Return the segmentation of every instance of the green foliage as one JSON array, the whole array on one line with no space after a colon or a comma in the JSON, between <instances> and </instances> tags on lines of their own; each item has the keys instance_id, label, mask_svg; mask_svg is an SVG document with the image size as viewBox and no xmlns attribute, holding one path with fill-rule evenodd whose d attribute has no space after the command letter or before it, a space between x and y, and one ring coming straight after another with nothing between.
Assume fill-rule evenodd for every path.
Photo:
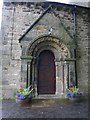
<instances>
[{"instance_id":1,"label":"green foliage","mask_svg":"<svg viewBox=\"0 0 90 120\"><path fill-rule=\"evenodd\" d=\"M27 87L29 88L23 88L21 85L18 91L17 89L17 92L25 96L31 95L30 94L33 90L32 86Z\"/></svg>"}]
</instances>

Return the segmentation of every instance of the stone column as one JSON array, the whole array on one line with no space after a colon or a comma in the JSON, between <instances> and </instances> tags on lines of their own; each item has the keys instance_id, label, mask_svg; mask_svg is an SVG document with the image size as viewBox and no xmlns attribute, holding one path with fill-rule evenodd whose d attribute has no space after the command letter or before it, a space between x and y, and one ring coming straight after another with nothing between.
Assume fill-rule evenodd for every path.
<instances>
[{"instance_id":1,"label":"stone column","mask_svg":"<svg viewBox=\"0 0 90 120\"><path fill-rule=\"evenodd\" d=\"M61 71L62 73L61 69L61 65L60 61L55 61L56 69L56 93L54 93L58 96L60 96L62 92L62 84Z\"/></svg>"},{"instance_id":2,"label":"stone column","mask_svg":"<svg viewBox=\"0 0 90 120\"><path fill-rule=\"evenodd\" d=\"M32 62L32 84L34 88L34 93L33 93L36 98L38 94L37 93L37 81L35 80L36 76L36 62L35 64L36 60L35 58Z\"/></svg>"},{"instance_id":3,"label":"stone column","mask_svg":"<svg viewBox=\"0 0 90 120\"><path fill-rule=\"evenodd\" d=\"M22 59L22 71L21 69L22 73L21 71L22 77L22 83L26 84L25 87L28 87L30 84L30 71L31 59Z\"/></svg>"},{"instance_id":4,"label":"stone column","mask_svg":"<svg viewBox=\"0 0 90 120\"><path fill-rule=\"evenodd\" d=\"M26 87L26 83L27 75L27 63L25 59L22 59L21 62L21 80L20 84L21 86Z\"/></svg>"},{"instance_id":5,"label":"stone column","mask_svg":"<svg viewBox=\"0 0 90 120\"><path fill-rule=\"evenodd\" d=\"M69 79L68 76L69 78L68 74L69 70L68 72L68 67L66 61L64 61L64 86L63 90L64 88L64 93L65 93L67 86L68 88L68 83L67 82L68 80L66 79Z\"/></svg>"},{"instance_id":6,"label":"stone column","mask_svg":"<svg viewBox=\"0 0 90 120\"><path fill-rule=\"evenodd\" d=\"M35 76L35 60L33 60L32 63L32 84L34 84Z\"/></svg>"},{"instance_id":7,"label":"stone column","mask_svg":"<svg viewBox=\"0 0 90 120\"><path fill-rule=\"evenodd\" d=\"M30 68L31 64L31 60L27 61L27 82L28 82L27 86L31 85L30 84L30 80L31 82L30 78L31 72L30 73L31 69Z\"/></svg>"},{"instance_id":8,"label":"stone column","mask_svg":"<svg viewBox=\"0 0 90 120\"><path fill-rule=\"evenodd\" d=\"M35 61L35 79L34 84L35 94L34 94L36 98L38 95L37 87L38 81L38 66L39 58L36 58Z\"/></svg>"},{"instance_id":9,"label":"stone column","mask_svg":"<svg viewBox=\"0 0 90 120\"><path fill-rule=\"evenodd\" d=\"M62 87L63 91L62 89L62 94L64 94L66 90L67 86L68 73L68 69L66 61L61 61L62 73L62 79L63 89Z\"/></svg>"}]
</instances>

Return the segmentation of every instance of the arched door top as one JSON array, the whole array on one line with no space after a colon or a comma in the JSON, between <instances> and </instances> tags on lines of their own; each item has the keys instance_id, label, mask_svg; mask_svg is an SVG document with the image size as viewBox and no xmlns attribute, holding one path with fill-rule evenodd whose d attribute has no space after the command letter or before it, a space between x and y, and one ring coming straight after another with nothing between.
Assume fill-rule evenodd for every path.
<instances>
[{"instance_id":1,"label":"arched door top","mask_svg":"<svg viewBox=\"0 0 90 120\"><path fill-rule=\"evenodd\" d=\"M68 57L66 56L70 57L70 53L68 47L62 42L63 41L58 38L54 36L43 36L41 37L40 37L35 40L29 44L26 50L26 56L31 55L31 56L35 56L35 58L38 52L39 51L41 51L39 50L44 48L44 47L48 48L52 48L57 49L55 50L59 53L60 53L64 54L62 56L66 57L64 56ZM54 54L54 51L53 52Z\"/></svg>"}]
</instances>

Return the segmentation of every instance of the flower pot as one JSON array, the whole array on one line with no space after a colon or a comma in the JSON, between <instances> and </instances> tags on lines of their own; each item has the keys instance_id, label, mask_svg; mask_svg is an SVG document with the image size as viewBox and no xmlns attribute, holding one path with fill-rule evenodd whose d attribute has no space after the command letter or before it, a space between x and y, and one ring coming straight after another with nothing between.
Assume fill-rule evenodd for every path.
<instances>
[{"instance_id":1,"label":"flower pot","mask_svg":"<svg viewBox=\"0 0 90 120\"><path fill-rule=\"evenodd\" d=\"M22 100L23 99L19 99L21 98L16 96L16 103L20 105L24 105L28 104L31 100L32 99L32 95L31 95L26 98Z\"/></svg>"},{"instance_id":2,"label":"flower pot","mask_svg":"<svg viewBox=\"0 0 90 120\"><path fill-rule=\"evenodd\" d=\"M83 95L76 95L72 97L68 97L69 100L73 102L81 102L83 99Z\"/></svg>"}]
</instances>

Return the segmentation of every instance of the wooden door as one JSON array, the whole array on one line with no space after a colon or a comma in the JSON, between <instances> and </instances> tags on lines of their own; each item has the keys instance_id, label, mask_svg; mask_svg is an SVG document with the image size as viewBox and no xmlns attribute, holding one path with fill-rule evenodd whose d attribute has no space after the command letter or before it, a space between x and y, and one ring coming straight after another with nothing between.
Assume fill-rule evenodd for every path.
<instances>
[{"instance_id":1,"label":"wooden door","mask_svg":"<svg viewBox=\"0 0 90 120\"><path fill-rule=\"evenodd\" d=\"M55 64L54 60L55 58L52 52L48 50L46 50L42 52L41 53L39 56L38 71L38 94L55 94L56 84L56 77L55 72L56 74L55 69Z\"/></svg>"}]
</instances>

